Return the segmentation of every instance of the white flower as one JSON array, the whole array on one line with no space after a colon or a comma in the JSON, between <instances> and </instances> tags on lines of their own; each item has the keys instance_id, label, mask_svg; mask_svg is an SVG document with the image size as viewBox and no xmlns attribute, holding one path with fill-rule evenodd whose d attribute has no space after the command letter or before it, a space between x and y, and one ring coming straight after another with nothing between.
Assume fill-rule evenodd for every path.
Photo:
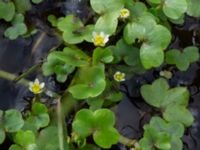
<instances>
[{"instance_id":1,"label":"white flower","mask_svg":"<svg viewBox=\"0 0 200 150\"><path fill-rule=\"evenodd\" d=\"M128 9L124 8L120 10L120 18L125 19L129 17L130 15L130 11Z\"/></svg>"},{"instance_id":2,"label":"white flower","mask_svg":"<svg viewBox=\"0 0 200 150\"><path fill-rule=\"evenodd\" d=\"M45 84L44 82L40 83L38 79L36 78L34 82L30 82L29 85L29 89L32 93L37 94L41 93L43 91Z\"/></svg>"},{"instance_id":3,"label":"white flower","mask_svg":"<svg viewBox=\"0 0 200 150\"><path fill-rule=\"evenodd\" d=\"M135 143L133 148L130 149L132 150L142 150L138 142Z\"/></svg>"},{"instance_id":4,"label":"white flower","mask_svg":"<svg viewBox=\"0 0 200 150\"><path fill-rule=\"evenodd\" d=\"M103 46L101 47L106 46L104 45L108 42L109 38L109 35L107 35L103 32L97 33L98 32L93 32L93 39L92 40L95 46Z\"/></svg>"},{"instance_id":5,"label":"white flower","mask_svg":"<svg viewBox=\"0 0 200 150\"><path fill-rule=\"evenodd\" d=\"M126 81L125 80L125 73L124 73L117 71L114 75L114 79L118 82Z\"/></svg>"}]
</instances>

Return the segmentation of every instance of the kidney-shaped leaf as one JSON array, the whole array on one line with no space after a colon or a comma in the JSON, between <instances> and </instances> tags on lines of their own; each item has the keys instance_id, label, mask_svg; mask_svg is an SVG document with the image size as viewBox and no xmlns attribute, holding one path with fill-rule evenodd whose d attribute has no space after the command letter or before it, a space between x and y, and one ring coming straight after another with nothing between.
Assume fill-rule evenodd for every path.
<instances>
[{"instance_id":1,"label":"kidney-shaped leaf","mask_svg":"<svg viewBox=\"0 0 200 150\"><path fill-rule=\"evenodd\" d=\"M72 85L69 87L69 91L73 96L74 98L79 99L84 99L88 98L95 97L102 93L105 88L106 85L104 71L104 67L100 66L94 66L90 67L84 67L80 68L75 81L76 83Z\"/></svg>"},{"instance_id":2,"label":"kidney-shaped leaf","mask_svg":"<svg viewBox=\"0 0 200 150\"><path fill-rule=\"evenodd\" d=\"M186 127L191 126L194 120L194 119L191 112L186 108L184 106L174 105L169 105L171 106L167 107L168 108L164 111L163 116L167 121L175 122L179 122L185 125Z\"/></svg>"},{"instance_id":3,"label":"kidney-shaped leaf","mask_svg":"<svg viewBox=\"0 0 200 150\"><path fill-rule=\"evenodd\" d=\"M111 128L106 128L99 130L98 130L93 134L93 138L96 144L100 146L101 147L106 149L111 148L112 145L117 143L119 139L119 135L118 131L114 128L113 127ZM103 124L102 121L101 123Z\"/></svg>"},{"instance_id":4,"label":"kidney-shaped leaf","mask_svg":"<svg viewBox=\"0 0 200 150\"><path fill-rule=\"evenodd\" d=\"M187 14L194 17L200 17L200 1L198 0L187 0L188 4Z\"/></svg>"},{"instance_id":5,"label":"kidney-shaped leaf","mask_svg":"<svg viewBox=\"0 0 200 150\"><path fill-rule=\"evenodd\" d=\"M25 131L20 130L20 131L17 132L14 138L15 143L21 146L26 149L28 146L28 145L36 143L35 142L35 136L33 132L29 130Z\"/></svg>"},{"instance_id":6,"label":"kidney-shaped leaf","mask_svg":"<svg viewBox=\"0 0 200 150\"><path fill-rule=\"evenodd\" d=\"M169 86L166 80L161 78L154 81L152 85L143 85L141 88L141 92L142 96L147 103L155 107L159 108L161 105L161 103L166 94L166 93L169 88Z\"/></svg>"},{"instance_id":7,"label":"kidney-shaped leaf","mask_svg":"<svg viewBox=\"0 0 200 150\"><path fill-rule=\"evenodd\" d=\"M107 12L109 12L110 10L110 12L114 11L119 10L122 8L123 8L124 4L123 0L90 0L90 3L94 11L100 14Z\"/></svg>"},{"instance_id":8,"label":"kidney-shaped leaf","mask_svg":"<svg viewBox=\"0 0 200 150\"><path fill-rule=\"evenodd\" d=\"M181 17L181 15L185 13L187 9L187 4L186 0L164 0L163 11L167 17L168 16L169 18L176 19L177 19Z\"/></svg>"},{"instance_id":9,"label":"kidney-shaped leaf","mask_svg":"<svg viewBox=\"0 0 200 150\"><path fill-rule=\"evenodd\" d=\"M93 112L91 110L85 109L81 109L80 111L76 113L75 120L72 125L73 129L77 135L78 134L80 137L84 138L90 135L91 133L92 135L92 130L94 126L93 116Z\"/></svg>"},{"instance_id":10,"label":"kidney-shaped leaf","mask_svg":"<svg viewBox=\"0 0 200 150\"><path fill-rule=\"evenodd\" d=\"M15 6L13 2L6 2L0 1L0 19L4 19L6 21L11 21L13 19L15 12Z\"/></svg>"},{"instance_id":11,"label":"kidney-shaped leaf","mask_svg":"<svg viewBox=\"0 0 200 150\"><path fill-rule=\"evenodd\" d=\"M20 112L15 109L11 109L6 111L5 112L4 117L4 121L3 123L4 127L7 132L15 132L22 128L24 124L24 121Z\"/></svg>"},{"instance_id":12,"label":"kidney-shaped leaf","mask_svg":"<svg viewBox=\"0 0 200 150\"><path fill-rule=\"evenodd\" d=\"M95 49L93 53L93 64L95 65L99 63L100 62L105 63L109 63L113 60L112 51L110 49L106 48L101 48L99 47Z\"/></svg>"}]
</instances>

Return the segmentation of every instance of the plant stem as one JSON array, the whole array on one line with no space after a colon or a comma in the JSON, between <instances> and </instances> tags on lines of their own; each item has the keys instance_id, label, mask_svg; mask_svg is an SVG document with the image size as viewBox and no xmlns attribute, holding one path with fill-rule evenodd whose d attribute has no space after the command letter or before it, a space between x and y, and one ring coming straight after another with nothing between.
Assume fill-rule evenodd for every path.
<instances>
[{"instance_id":1,"label":"plant stem","mask_svg":"<svg viewBox=\"0 0 200 150\"><path fill-rule=\"evenodd\" d=\"M1 70L0 71L0 78L3 78L8 80L13 81L17 78L17 76L11 73ZM20 84L24 86L28 86L30 81L29 81L25 79L21 79L17 82Z\"/></svg>"},{"instance_id":2,"label":"plant stem","mask_svg":"<svg viewBox=\"0 0 200 150\"><path fill-rule=\"evenodd\" d=\"M120 135L119 142L123 144L124 145L125 145L129 147L134 146L134 145L137 141L138 140L132 139L127 138L122 135Z\"/></svg>"},{"instance_id":3,"label":"plant stem","mask_svg":"<svg viewBox=\"0 0 200 150\"><path fill-rule=\"evenodd\" d=\"M30 68L24 72L20 75L16 77L14 81L17 82L23 78L24 78L30 74L34 72L39 68L41 67L42 63L42 62L39 63L34 65Z\"/></svg>"},{"instance_id":4,"label":"plant stem","mask_svg":"<svg viewBox=\"0 0 200 150\"><path fill-rule=\"evenodd\" d=\"M62 150L64 150L64 142L63 139L64 141L64 137L63 133L64 135L63 126L63 117L61 108L61 104L60 99L58 99L57 106L57 116L58 130L59 145L59 149Z\"/></svg>"}]
</instances>

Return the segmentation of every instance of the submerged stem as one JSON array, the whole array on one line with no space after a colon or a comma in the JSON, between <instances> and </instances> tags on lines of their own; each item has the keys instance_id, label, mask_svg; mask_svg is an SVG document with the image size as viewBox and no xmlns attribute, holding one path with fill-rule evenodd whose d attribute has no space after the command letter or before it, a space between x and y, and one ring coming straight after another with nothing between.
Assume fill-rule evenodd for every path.
<instances>
[{"instance_id":1,"label":"submerged stem","mask_svg":"<svg viewBox=\"0 0 200 150\"><path fill-rule=\"evenodd\" d=\"M10 81L14 81L17 77L17 76L11 73L1 70L0 71L0 78L2 78ZM24 86L28 86L30 81L29 81L25 79L21 79L17 82L20 84Z\"/></svg>"},{"instance_id":2,"label":"submerged stem","mask_svg":"<svg viewBox=\"0 0 200 150\"><path fill-rule=\"evenodd\" d=\"M64 150L64 136L63 133L64 135L63 126L63 116L61 108L61 104L60 99L58 99L57 106L57 116L58 130L59 145L59 148L60 150Z\"/></svg>"}]
</instances>

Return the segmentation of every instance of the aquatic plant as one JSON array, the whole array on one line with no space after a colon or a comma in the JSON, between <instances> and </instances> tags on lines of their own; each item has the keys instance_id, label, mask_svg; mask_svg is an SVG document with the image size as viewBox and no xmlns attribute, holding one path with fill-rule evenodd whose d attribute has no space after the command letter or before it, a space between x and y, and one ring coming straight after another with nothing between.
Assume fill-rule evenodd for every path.
<instances>
[{"instance_id":1,"label":"aquatic plant","mask_svg":"<svg viewBox=\"0 0 200 150\"><path fill-rule=\"evenodd\" d=\"M144 125L144 133L142 139L128 139L120 134L115 125L116 122L114 109L109 109L123 99L123 94L120 89L120 84L127 81L136 74L140 75L151 69L163 66L167 64L177 68L181 71L185 71L189 68L190 64L199 60L199 49L192 45L181 50L169 48L172 38L171 24L183 24L185 14L196 17L200 17L200 2L196 0L147 0L142 2L135 0L90 0L92 14L86 23L74 14L69 14L65 16L58 16L51 14L47 18L53 29L55 34L61 41L60 45L50 51L47 57L42 63L42 71L44 76L54 76L56 81L66 85L66 90L58 93L47 88L49 87L44 88L44 83L39 83L38 79L30 83L29 89L34 94L31 105L31 109L22 113L15 109L0 111L0 144L4 142L6 136L10 137L14 144L10 146L9 150L38 150L54 150L58 149L63 150L77 149L84 150L91 150L103 148L108 149L119 142L130 148L135 149L149 150L153 149L170 150L182 150L183 146L181 139L186 128L192 125L194 118L188 107L190 94L187 88L182 86L174 87L170 86L167 79L173 78L170 73L169 78L160 77L151 83L146 83L141 86L140 92L145 102L157 110L157 116L152 117L149 123ZM33 3L38 4L42 0L32 0L32 3L28 0L18 1L19 0L7 1L0 0L0 18L12 25L5 30L4 35L11 39L15 39L19 36L25 36L28 32L28 27L24 18L26 11L30 10ZM42 97L48 97L49 101L54 100L56 104L49 106L42 102ZM67 124L65 118L68 118L73 111L73 121ZM7 76L0 73L1 77L13 80L13 76ZM27 81L21 82L26 86ZM83 46L88 44L87 49Z\"/></svg>"}]
</instances>

